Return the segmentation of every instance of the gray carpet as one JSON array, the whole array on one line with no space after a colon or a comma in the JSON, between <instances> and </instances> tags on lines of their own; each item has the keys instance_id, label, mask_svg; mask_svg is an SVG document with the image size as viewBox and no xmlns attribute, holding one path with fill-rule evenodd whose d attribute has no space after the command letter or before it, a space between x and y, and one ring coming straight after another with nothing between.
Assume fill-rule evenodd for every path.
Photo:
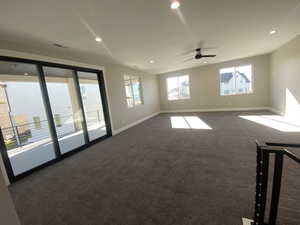
<instances>
[{"instance_id":1,"label":"gray carpet","mask_svg":"<svg viewBox=\"0 0 300 225\"><path fill-rule=\"evenodd\" d=\"M88 149L58 163L37 172L12 185L10 189L19 215L23 225L203 225L240 225L242 216L251 218L253 214L255 181L255 139L273 141L300 142L300 133L285 133L239 118L238 115L253 114L271 114L267 112L217 112L213 113L187 113L175 115L189 115L198 116L210 126L213 130L171 129L170 116L175 114L161 114L118 135L108 139ZM291 179L283 183L294 190L300 187L299 179ZM300 169L287 160L286 165L294 178ZM295 201L295 205L300 209L299 201ZM294 198L288 194L285 198Z\"/></svg>"}]
</instances>

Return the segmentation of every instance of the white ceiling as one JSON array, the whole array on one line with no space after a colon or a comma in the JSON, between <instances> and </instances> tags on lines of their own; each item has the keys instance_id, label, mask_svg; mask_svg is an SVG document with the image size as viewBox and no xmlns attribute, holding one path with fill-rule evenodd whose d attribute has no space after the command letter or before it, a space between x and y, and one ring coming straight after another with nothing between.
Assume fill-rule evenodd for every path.
<instances>
[{"instance_id":1,"label":"white ceiling","mask_svg":"<svg viewBox=\"0 0 300 225\"><path fill-rule=\"evenodd\" d=\"M197 47L200 41L204 47L217 47L206 52L210 54L217 54L216 58L207 59L208 63L213 63L271 52L300 33L300 0L181 0L180 11L170 10L170 0L23 0L0 0L0 47L9 49L26 51L51 56L55 55L95 63L117 63L137 68L152 73L159 73L203 65L204 60L184 62L184 60L193 56L182 56L183 53ZM67 49L61 49L53 46L53 42L67 46ZM98 43L94 40L97 35L103 39L103 43ZM271 29L276 29L277 33L271 36L268 34ZM149 63L151 59L155 60L154 64Z\"/></svg>"}]
</instances>

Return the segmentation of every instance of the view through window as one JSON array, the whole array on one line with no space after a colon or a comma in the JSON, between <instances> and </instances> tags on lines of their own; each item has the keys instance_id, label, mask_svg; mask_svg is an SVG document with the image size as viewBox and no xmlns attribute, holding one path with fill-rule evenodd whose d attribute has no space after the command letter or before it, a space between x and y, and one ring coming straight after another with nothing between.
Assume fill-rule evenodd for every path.
<instances>
[{"instance_id":1,"label":"view through window","mask_svg":"<svg viewBox=\"0 0 300 225\"><path fill-rule=\"evenodd\" d=\"M171 77L167 78L167 88L168 100L174 100L185 99L189 99L190 97L189 78L189 76L188 75L185 75L181 76Z\"/></svg>"},{"instance_id":2,"label":"view through window","mask_svg":"<svg viewBox=\"0 0 300 225\"><path fill-rule=\"evenodd\" d=\"M252 66L250 65L244 65L246 66L233 67L220 69L220 95L222 96L231 95L244 94L248 94L253 92L252 87Z\"/></svg>"},{"instance_id":3,"label":"view through window","mask_svg":"<svg viewBox=\"0 0 300 225\"><path fill-rule=\"evenodd\" d=\"M138 76L124 75L124 81L125 89L127 104L128 107L131 108L138 105L142 104L142 96L140 79Z\"/></svg>"},{"instance_id":4,"label":"view through window","mask_svg":"<svg viewBox=\"0 0 300 225\"><path fill-rule=\"evenodd\" d=\"M74 72L71 70L52 67L43 67L46 83L55 125L56 132L58 137L61 153L66 153L85 144L84 136L82 126L83 119L82 118L82 112L79 105L78 101L78 97L76 92L75 83Z\"/></svg>"},{"instance_id":5,"label":"view through window","mask_svg":"<svg viewBox=\"0 0 300 225\"><path fill-rule=\"evenodd\" d=\"M5 62L0 62L0 91L1 95L0 114L0 124L8 155L14 174L17 175L56 158L53 143L50 133L49 125L44 103L42 96L40 84L38 77L38 72L35 65L21 63Z\"/></svg>"},{"instance_id":6,"label":"view through window","mask_svg":"<svg viewBox=\"0 0 300 225\"><path fill-rule=\"evenodd\" d=\"M80 87L81 97L84 109L85 116L87 125L88 133L89 140L92 141L103 136L107 134L106 127L101 97L100 88L103 88L99 84L98 77L96 73L82 72L78 72L79 83Z\"/></svg>"}]
</instances>

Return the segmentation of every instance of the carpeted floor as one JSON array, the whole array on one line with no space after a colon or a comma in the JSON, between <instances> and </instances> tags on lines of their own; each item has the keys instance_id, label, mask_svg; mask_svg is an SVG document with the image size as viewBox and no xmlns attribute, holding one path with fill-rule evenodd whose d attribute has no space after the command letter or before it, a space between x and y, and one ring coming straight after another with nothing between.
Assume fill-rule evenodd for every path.
<instances>
[{"instance_id":1,"label":"carpeted floor","mask_svg":"<svg viewBox=\"0 0 300 225\"><path fill-rule=\"evenodd\" d=\"M210 126L213 130L171 129L170 116L175 114L161 114L118 135L108 139L86 150L33 174L14 184L10 188L16 207L23 225L203 225L241 225L241 217L251 218L253 214L255 181L255 140L268 141L300 142L300 133L286 133L275 130L238 117L238 115L271 114L267 112L216 112L212 113L182 113L175 116L197 116ZM293 183L289 180L286 184L300 188L300 180L292 179ZM292 164L290 168L292 172L297 171ZM295 203L300 207L299 201Z\"/></svg>"}]
</instances>

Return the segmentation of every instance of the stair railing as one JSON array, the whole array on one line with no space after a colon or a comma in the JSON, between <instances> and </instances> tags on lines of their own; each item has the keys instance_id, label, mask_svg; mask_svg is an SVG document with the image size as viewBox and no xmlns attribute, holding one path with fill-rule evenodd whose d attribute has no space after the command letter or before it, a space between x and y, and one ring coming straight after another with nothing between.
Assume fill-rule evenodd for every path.
<instances>
[{"instance_id":1,"label":"stair railing","mask_svg":"<svg viewBox=\"0 0 300 225\"><path fill-rule=\"evenodd\" d=\"M295 155L283 147L300 148L300 144L273 143L269 143L261 144L258 142L256 142L257 146L257 157L256 180L255 208L254 221L254 225L276 225L278 210L280 194L282 176L283 162L285 157L288 157L300 164L300 158ZM268 180L269 172L270 164L269 166L270 158L271 153L275 155L274 171L273 175L272 188L271 201L270 205L269 218L267 223L265 223L266 204L267 200Z\"/></svg>"}]
</instances>

